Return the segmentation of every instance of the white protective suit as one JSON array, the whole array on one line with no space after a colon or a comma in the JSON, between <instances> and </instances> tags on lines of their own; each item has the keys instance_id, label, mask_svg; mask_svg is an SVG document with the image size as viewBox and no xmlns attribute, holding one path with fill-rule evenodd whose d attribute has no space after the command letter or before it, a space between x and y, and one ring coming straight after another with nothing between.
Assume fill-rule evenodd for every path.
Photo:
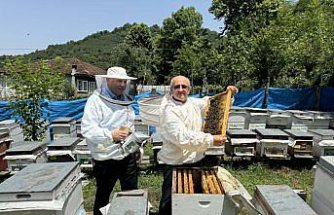
<instances>
[{"instance_id":1,"label":"white protective suit","mask_svg":"<svg viewBox=\"0 0 334 215\"><path fill-rule=\"evenodd\" d=\"M203 122L203 114L207 103L205 99L188 98L186 102L183 103L176 101L167 94L165 101L161 104L161 116L158 131L164 143L158 155L159 160L166 164L173 165L179 165L189 163L194 163L204 158L204 153L207 149L209 147L213 145L213 135L201 131Z\"/></svg>"},{"instance_id":2,"label":"white protective suit","mask_svg":"<svg viewBox=\"0 0 334 215\"><path fill-rule=\"evenodd\" d=\"M104 160L114 159L115 160L120 160L124 158L130 154L121 148L121 145L113 142L113 139L111 134L113 129L118 128L122 126L126 126L130 128L130 130L134 131L134 121L135 115L134 111L131 106L132 102L126 101L119 101L103 97L97 89L92 96L91 95L87 101L85 108L84 115L82 119L82 135L86 138L87 144L92 154L93 159L101 161Z\"/></svg>"}]
</instances>

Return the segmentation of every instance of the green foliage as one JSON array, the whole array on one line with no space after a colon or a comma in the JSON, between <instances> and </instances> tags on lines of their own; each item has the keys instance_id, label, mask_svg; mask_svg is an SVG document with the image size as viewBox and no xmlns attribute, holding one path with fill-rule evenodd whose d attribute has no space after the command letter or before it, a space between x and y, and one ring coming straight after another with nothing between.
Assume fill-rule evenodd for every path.
<instances>
[{"instance_id":1,"label":"green foliage","mask_svg":"<svg viewBox=\"0 0 334 215\"><path fill-rule=\"evenodd\" d=\"M147 25L142 23L143 24L136 24L131 27L126 37L126 43L133 47L144 48L145 48L149 51L152 51L153 47L152 40L151 32L148 26Z\"/></svg>"},{"instance_id":2,"label":"green foliage","mask_svg":"<svg viewBox=\"0 0 334 215\"><path fill-rule=\"evenodd\" d=\"M185 8L181 7L177 12L173 13L171 17L164 20L160 36L158 39L158 53L161 59L160 60L159 69L160 67L159 81L162 82L166 77L171 76L169 72L175 72L172 74L179 73L180 66L173 62L176 60L176 59L186 55L184 52L188 52L187 57L189 57L189 51L200 46L199 42L201 34L202 16L200 13L196 12L194 7ZM180 62L188 61L183 59L178 61ZM173 71L175 67L176 71Z\"/></svg>"},{"instance_id":3,"label":"green foliage","mask_svg":"<svg viewBox=\"0 0 334 215\"><path fill-rule=\"evenodd\" d=\"M167 84L172 76L181 74L189 77L194 85L200 86L204 77L207 78L208 83L213 85L222 86L233 84L243 89L252 89L262 87L297 87L320 86L334 86L334 24L334 0L302 0L296 1L274 0L213 0L209 11L215 15L216 19L221 20L222 31L220 35L216 32L202 28L203 16L192 7L182 7L169 17L165 19L162 26L154 25L149 27L145 24L126 24L111 31L102 31L91 35L77 42L71 41L63 45L50 45L45 51L37 51L24 57L34 60L43 59L49 59L59 56L66 58L75 57L105 69L111 66L124 66L130 74L139 78L145 84ZM2 56L0 60L6 58Z\"/></svg>"},{"instance_id":4,"label":"green foliage","mask_svg":"<svg viewBox=\"0 0 334 215\"><path fill-rule=\"evenodd\" d=\"M46 127L45 120L42 119L42 108L48 107L48 103L44 99L58 98L61 94L64 84L64 78L61 73L53 69L57 68L57 62L59 63L61 59L55 60L56 62L55 66L51 68L46 61L39 61L36 63L31 63L30 61L26 61L22 58L18 58L14 60L9 60L4 63L5 75L10 87L15 91L15 96L11 98L10 105L14 112L13 113L18 120L18 122L23 129L26 140L43 140Z\"/></svg>"}]
</instances>

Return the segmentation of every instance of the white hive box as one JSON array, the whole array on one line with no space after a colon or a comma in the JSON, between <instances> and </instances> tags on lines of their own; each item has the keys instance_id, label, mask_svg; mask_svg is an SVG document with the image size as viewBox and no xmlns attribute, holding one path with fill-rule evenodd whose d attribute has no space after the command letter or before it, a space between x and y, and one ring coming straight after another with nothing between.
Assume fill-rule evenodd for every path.
<instances>
[{"instance_id":1,"label":"white hive box","mask_svg":"<svg viewBox=\"0 0 334 215\"><path fill-rule=\"evenodd\" d=\"M13 172L19 171L28 165L32 163L46 163L47 161L47 156L46 154L47 148L45 143L37 142L31 142L27 141L20 145L9 149L6 151L6 155L4 159L6 159L8 163L8 169Z\"/></svg>"},{"instance_id":2,"label":"white hive box","mask_svg":"<svg viewBox=\"0 0 334 215\"><path fill-rule=\"evenodd\" d=\"M210 146L212 147L208 147L208 148L205 152L205 153L203 154L208 155L223 156L225 153L225 146Z\"/></svg>"},{"instance_id":3,"label":"white hive box","mask_svg":"<svg viewBox=\"0 0 334 215\"><path fill-rule=\"evenodd\" d=\"M249 117L249 124L248 128L251 130L255 130L257 128L265 128L266 126L266 121L269 114L268 114L266 109L252 108L247 108L247 112L248 111L250 116Z\"/></svg>"},{"instance_id":4,"label":"white hive box","mask_svg":"<svg viewBox=\"0 0 334 215\"><path fill-rule=\"evenodd\" d=\"M76 122L74 118L68 117L60 117L52 121L50 126L51 140L52 140L56 139L60 137L75 137L77 136L76 131Z\"/></svg>"},{"instance_id":5,"label":"white hive box","mask_svg":"<svg viewBox=\"0 0 334 215\"><path fill-rule=\"evenodd\" d=\"M314 135L313 141L314 141L313 151L313 155L317 157L323 156L334 155L334 130L330 129L310 129L309 132L313 135Z\"/></svg>"},{"instance_id":6,"label":"white hive box","mask_svg":"<svg viewBox=\"0 0 334 215\"><path fill-rule=\"evenodd\" d=\"M16 145L16 143L23 142L24 138L23 135L23 131L19 125L14 121L16 120L5 120L0 122L0 130L3 131L7 129L9 133L10 137L13 141L12 147Z\"/></svg>"},{"instance_id":7,"label":"white hive box","mask_svg":"<svg viewBox=\"0 0 334 215\"><path fill-rule=\"evenodd\" d=\"M245 110L247 109L236 107L232 107L229 114L228 123L228 129L248 129L249 123L249 113Z\"/></svg>"},{"instance_id":8,"label":"white hive box","mask_svg":"<svg viewBox=\"0 0 334 215\"><path fill-rule=\"evenodd\" d=\"M68 163L57 163L31 164L24 169L5 181L0 186L0 214L9 215L25 215L29 214L40 215L76 215L83 214L83 200L82 189L80 181L80 171L77 163L71 162L73 163L66 162Z\"/></svg>"},{"instance_id":9,"label":"white hive box","mask_svg":"<svg viewBox=\"0 0 334 215\"><path fill-rule=\"evenodd\" d=\"M81 168L83 171L85 170L89 171L93 169L91 152L90 151L87 145L86 140L87 139L84 139L76 145L74 153L76 155L76 159L79 163Z\"/></svg>"},{"instance_id":10,"label":"white hive box","mask_svg":"<svg viewBox=\"0 0 334 215\"><path fill-rule=\"evenodd\" d=\"M279 129L263 129L259 128L254 131L257 133L257 137L260 141L256 148L257 153L260 157L264 157L264 156L271 159L282 159L286 160L290 159L290 157L288 153L288 148L290 144L291 146L291 142L289 139L289 135Z\"/></svg>"},{"instance_id":11,"label":"white hive box","mask_svg":"<svg viewBox=\"0 0 334 215\"><path fill-rule=\"evenodd\" d=\"M258 141L256 137L256 133L252 131L244 129L240 130L228 130L227 132L227 136L228 140L225 145L226 151L226 153L232 156L247 157L254 157L256 153L256 146L259 141Z\"/></svg>"},{"instance_id":12,"label":"white hive box","mask_svg":"<svg viewBox=\"0 0 334 215\"><path fill-rule=\"evenodd\" d=\"M213 168L198 168L195 167L191 168L182 168L184 172L184 170L192 171L192 175L194 187L194 193L191 194L178 191L178 183L183 181L178 178L176 171L177 168L173 170L172 189L172 215L182 215L186 214L197 215L211 215L216 214L229 215L233 215L237 214L237 209L235 205L227 198L225 198L225 194L206 194L201 187L203 186L202 183L201 171L206 170L215 169ZM220 187L220 181L218 180Z\"/></svg>"},{"instance_id":13,"label":"white hive box","mask_svg":"<svg viewBox=\"0 0 334 215\"><path fill-rule=\"evenodd\" d=\"M285 185L257 185L254 193L253 202L256 208L264 215L316 215L317 213L313 211L314 210L294 192L289 186Z\"/></svg>"},{"instance_id":14,"label":"white hive box","mask_svg":"<svg viewBox=\"0 0 334 215\"><path fill-rule=\"evenodd\" d=\"M321 156L319 161L317 165L314 182L313 193L312 191L311 205L314 210L319 214L334 214L334 156Z\"/></svg>"},{"instance_id":15,"label":"white hive box","mask_svg":"<svg viewBox=\"0 0 334 215\"><path fill-rule=\"evenodd\" d=\"M135 121L134 126L136 134L137 133L143 133L141 134L149 135L149 125L145 124L141 121Z\"/></svg>"},{"instance_id":16,"label":"white hive box","mask_svg":"<svg viewBox=\"0 0 334 215\"><path fill-rule=\"evenodd\" d=\"M160 161L159 163L157 155L160 150L161 150L163 142L160 136L157 132L156 132L151 135L151 144L154 146L152 147L154 158L154 162L155 164L159 164L163 162Z\"/></svg>"},{"instance_id":17,"label":"white hive box","mask_svg":"<svg viewBox=\"0 0 334 215\"><path fill-rule=\"evenodd\" d=\"M77 137L78 137L82 138L83 136L82 137L81 126L82 118L80 118L80 119L76 121L76 129Z\"/></svg>"},{"instance_id":18,"label":"white hive box","mask_svg":"<svg viewBox=\"0 0 334 215\"><path fill-rule=\"evenodd\" d=\"M76 137L60 137L51 143L47 145L48 149L47 153L48 159L48 161L54 162L58 162L75 161L75 157L74 152L75 149L77 144L81 141L80 138Z\"/></svg>"},{"instance_id":19,"label":"white hive box","mask_svg":"<svg viewBox=\"0 0 334 215\"><path fill-rule=\"evenodd\" d=\"M7 160L4 159L6 151L9 148L12 141L12 139L10 139L8 131L3 131L5 132L0 131L0 172L8 170L7 169L8 165Z\"/></svg>"},{"instance_id":20,"label":"white hive box","mask_svg":"<svg viewBox=\"0 0 334 215\"><path fill-rule=\"evenodd\" d=\"M110 206L107 215L113 215L117 214L121 215L125 215L129 214L134 215L147 215L149 214L148 201L148 194L147 190L131 190L133 191L129 191L117 192L115 193L110 204Z\"/></svg>"},{"instance_id":21,"label":"white hive box","mask_svg":"<svg viewBox=\"0 0 334 215\"><path fill-rule=\"evenodd\" d=\"M266 122L266 128L277 128L286 129L290 129L292 125L292 119L290 115L290 114L285 111L281 110L271 109L272 110L268 110L269 115Z\"/></svg>"},{"instance_id":22,"label":"white hive box","mask_svg":"<svg viewBox=\"0 0 334 215\"><path fill-rule=\"evenodd\" d=\"M292 124L291 129L295 130L306 131L307 131L309 127L313 124L313 114L308 112L297 110L288 110L287 113L289 113L291 115L292 119Z\"/></svg>"},{"instance_id":23,"label":"white hive box","mask_svg":"<svg viewBox=\"0 0 334 215\"><path fill-rule=\"evenodd\" d=\"M310 129L328 129L330 124L330 120L333 118L333 114L328 112L312 111L307 111L312 114L313 114L313 122L310 126Z\"/></svg>"},{"instance_id":24,"label":"white hive box","mask_svg":"<svg viewBox=\"0 0 334 215\"><path fill-rule=\"evenodd\" d=\"M289 135L289 139L292 143L289 147L289 153L290 155L295 157L296 158L305 158L312 159L313 157L313 136L311 133L303 131L293 130L289 129L285 129L284 132L285 132Z\"/></svg>"}]
</instances>

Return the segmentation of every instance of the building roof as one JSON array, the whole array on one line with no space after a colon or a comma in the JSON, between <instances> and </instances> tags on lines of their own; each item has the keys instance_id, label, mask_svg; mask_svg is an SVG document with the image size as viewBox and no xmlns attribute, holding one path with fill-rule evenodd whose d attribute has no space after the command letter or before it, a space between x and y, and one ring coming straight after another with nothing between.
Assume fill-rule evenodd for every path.
<instances>
[{"instance_id":1,"label":"building roof","mask_svg":"<svg viewBox=\"0 0 334 215\"><path fill-rule=\"evenodd\" d=\"M83 61L76 58L68 58L70 59L66 59L62 60L65 61L60 64L65 67L60 70L65 74L69 74L70 75L72 71L71 69L74 67L76 67L76 74L90 75L92 76L106 74L106 70L103 69L86 62ZM48 62L52 65L55 64L55 60L51 60Z\"/></svg>"},{"instance_id":2,"label":"building roof","mask_svg":"<svg viewBox=\"0 0 334 215\"><path fill-rule=\"evenodd\" d=\"M59 61L58 63L56 59L49 60L47 61L50 67L52 68L56 68L60 71L62 71L62 73L70 75L73 67L76 67L76 74L79 75L90 75L88 76L102 75L108 73L103 69L86 62L83 61L76 58L69 58L67 59L61 59L60 63ZM0 68L0 75L1 73L5 73L4 68ZM37 61L36 64L37 66Z\"/></svg>"}]
</instances>

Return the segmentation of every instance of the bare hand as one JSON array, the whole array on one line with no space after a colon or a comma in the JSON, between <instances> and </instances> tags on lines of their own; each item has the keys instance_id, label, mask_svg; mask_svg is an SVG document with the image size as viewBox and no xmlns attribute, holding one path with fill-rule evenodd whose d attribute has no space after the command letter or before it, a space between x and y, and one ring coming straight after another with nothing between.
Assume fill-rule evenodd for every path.
<instances>
[{"instance_id":1,"label":"bare hand","mask_svg":"<svg viewBox=\"0 0 334 215\"><path fill-rule=\"evenodd\" d=\"M129 130L122 129L120 128L116 128L118 129L114 129L112 132L112 136L114 141L121 141L125 139L129 134Z\"/></svg>"},{"instance_id":2,"label":"bare hand","mask_svg":"<svg viewBox=\"0 0 334 215\"><path fill-rule=\"evenodd\" d=\"M236 94L237 92L238 94L238 88L234 86L230 85L227 87L227 90L230 90L232 92L232 96Z\"/></svg>"},{"instance_id":3,"label":"bare hand","mask_svg":"<svg viewBox=\"0 0 334 215\"><path fill-rule=\"evenodd\" d=\"M216 146L223 146L225 143L226 139L227 138L221 135L213 135L213 145Z\"/></svg>"}]
</instances>

